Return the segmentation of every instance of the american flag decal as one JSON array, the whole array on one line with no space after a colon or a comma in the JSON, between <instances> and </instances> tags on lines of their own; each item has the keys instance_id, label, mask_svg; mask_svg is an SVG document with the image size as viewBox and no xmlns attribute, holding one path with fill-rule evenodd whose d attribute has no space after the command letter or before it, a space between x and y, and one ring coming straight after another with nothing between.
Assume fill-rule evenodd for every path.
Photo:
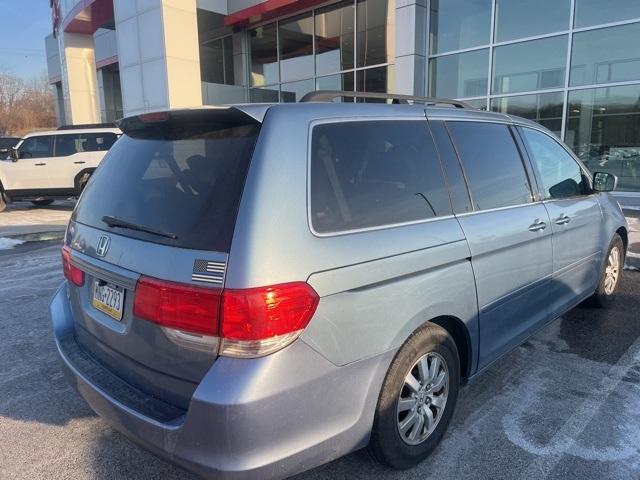
<instances>
[{"instance_id":1,"label":"american flag decal","mask_svg":"<svg viewBox=\"0 0 640 480\"><path fill-rule=\"evenodd\" d=\"M194 261L192 276L192 280L195 281L216 284L220 285L223 283L226 265L225 262L210 261L198 259Z\"/></svg>"}]
</instances>

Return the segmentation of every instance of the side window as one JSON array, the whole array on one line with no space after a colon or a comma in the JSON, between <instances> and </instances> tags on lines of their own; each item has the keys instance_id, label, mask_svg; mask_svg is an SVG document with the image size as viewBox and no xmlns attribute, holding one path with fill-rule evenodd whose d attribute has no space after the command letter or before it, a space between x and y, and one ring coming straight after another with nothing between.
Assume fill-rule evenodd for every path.
<instances>
[{"instance_id":1,"label":"side window","mask_svg":"<svg viewBox=\"0 0 640 480\"><path fill-rule=\"evenodd\" d=\"M520 155L508 126L502 124L467 122L448 122L447 125L462 161L476 209L481 210L530 203L532 199L528 178Z\"/></svg>"},{"instance_id":2,"label":"side window","mask_svg":"<svg viewBox=\"0 0 640 480\"><path fill-rule=\"evenodd\" d=\"M115 142L117 138L114 133L89 133L85 134L80 134L78 142L79 151L87 152L100 151L108 151Z\"/></svg>"},{"instance_id":3,"label":"side window","mask_svg":"<svg viewBox=\"0 0 640 480\"><path fill-rule=\"evenodd\" d=\"M71 134L66 134L62 135L57 135L55 138L55 157L64 157L72 155L79 152L79 136Z\"/></svg>"},{"instance_id":4,"label":"side window","mask_svg":"<svg viewBox=\"0 0 640 480\"><path fill-rule=\"evenodd\" d=\"M588 187L578 163L570 155L558 142L541 132L528 128L521 128L526 146L541 181L544 199L554 199L571 197L588 193Z\"/></svg>"},{"instance_id":5,"label":"side window","mask_svg":"<svg viewBox=\"0 0 640 480\"><path fill-rule=\"evenodd\" d=\"M40 136L38 137L30 137L25 140L20 147L18 152L19 158L43 158L52 156L52 136Z\"/></svg>"},{"instance_id":6,"label":"side window","mask_svg":"<svg viewBox=\"0 0 640 480\"><path fill-rule=\"evenodd\" d=\"M425 121L363 121L317 125L313 128L311 152L310 204L312 225L315 231L321 233L331 233L421 220L451 214L450 200L445 186L441 167Z\"/></svg>"}]
</instances>

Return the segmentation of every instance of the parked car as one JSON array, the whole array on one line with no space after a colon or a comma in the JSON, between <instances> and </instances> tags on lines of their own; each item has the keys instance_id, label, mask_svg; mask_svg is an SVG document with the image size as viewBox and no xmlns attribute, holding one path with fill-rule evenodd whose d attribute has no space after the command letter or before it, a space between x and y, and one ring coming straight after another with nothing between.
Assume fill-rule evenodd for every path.
<instances>
[{"instance_id":1,"label":"parked car","mask_svg":"<svg viewBox=\"0 0 640 480\"><path fill-rule=\"evenodd\" d=\"M368 445L375 458L392 468L408 468L425 459L440 440L453 414L461 382L474 376L545 325L586 299L603 308L614 299L627 247L627 224L618 204L606 192L615 187L615 176L597 173L594 178L552 133L529 120L467 108L461 102L424 100L424 105L320 102L340 95L378 98L382 95L318 92L299 104L246 105L153 113L125 118L120 125L124 133L94 176L72 214L61 253L66 279L49 306L56 344L72 383L95 411L137 443L168 460L206 477L269 479L287 477Z\"/></svg>"},{"instance_id":2,"label":"parked car","mask_svg":"<svg viewBox=\"0 0 640 480\"><path fill-rule=\"evenodd\" d=\"M11 155L7 161L0 161L0 211L4 210L8 201L29 200L36 205L49 205L57 198L66 198L79 195L100 162L121 133L117 127L110 128L70 129L33 133L24 137L11 151Z\"/></svg>"}]
</instances>

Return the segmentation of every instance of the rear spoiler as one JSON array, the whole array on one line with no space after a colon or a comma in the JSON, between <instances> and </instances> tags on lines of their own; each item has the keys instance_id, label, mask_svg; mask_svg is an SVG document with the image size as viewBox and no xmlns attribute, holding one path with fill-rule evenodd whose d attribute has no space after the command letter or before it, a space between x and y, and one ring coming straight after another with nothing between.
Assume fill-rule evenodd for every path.
<instances>
[{"instance_id":1,"label":"rear spoiler","mask_svg":"<svg viewBox=\"0 0 640 480\"><path fill-rule=\"evenodd\" d=\"M238 125L256 124L261 123L267 108L252 108L251 106L235 107L217 107L194 109L168 110L151 112L124 118L117 122L117 125L125 134L150 128L174 125L195 124L203 125L210 124L224 124L229 126Z\"/></svg>"}]
</instances>

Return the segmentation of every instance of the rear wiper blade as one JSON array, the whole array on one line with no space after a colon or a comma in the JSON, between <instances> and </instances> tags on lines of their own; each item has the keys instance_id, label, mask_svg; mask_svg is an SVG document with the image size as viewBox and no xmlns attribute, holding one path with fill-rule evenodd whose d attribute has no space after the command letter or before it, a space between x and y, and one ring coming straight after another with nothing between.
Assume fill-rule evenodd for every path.
<instances>
[{"instance_id":1,"label":"rear wiper blade","mask_svg":"<svg viewBox=\"0 0 640 480\"><path fill-rule=\"evenodd\" d=\"M165 232L141 225L139 225L111 216L102 216L102 222L106 224L110 227L117 227L149 233L155 235L176 240L178 236L172 233Z\"/></svg>"}]
</instances>

